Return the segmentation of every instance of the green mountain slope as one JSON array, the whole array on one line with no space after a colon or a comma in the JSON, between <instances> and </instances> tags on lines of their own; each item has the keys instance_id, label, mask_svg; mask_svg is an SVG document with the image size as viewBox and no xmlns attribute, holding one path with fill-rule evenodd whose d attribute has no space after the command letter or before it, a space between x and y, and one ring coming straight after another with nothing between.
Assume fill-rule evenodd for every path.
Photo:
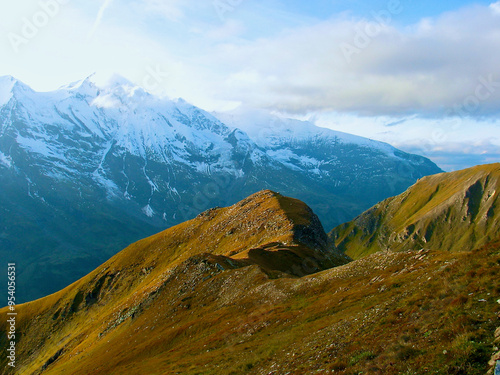
<instances>
[{"instance_id":1,"label":"green mountain slope","mask_svg":"<svg viewBox=\"0 0 500 375\"><path fill-rule=\"evenodd\" d=\"M450 251L464 251L474 249L500 237L500 163L475 167L457 172L439 174L422 178L405 192L397 196L384 200L350 222L337 227L328 234L339 249L355 259L382 250L391 250L395 251L424 249L436 249Z\"/></svg>"}]
</instances>

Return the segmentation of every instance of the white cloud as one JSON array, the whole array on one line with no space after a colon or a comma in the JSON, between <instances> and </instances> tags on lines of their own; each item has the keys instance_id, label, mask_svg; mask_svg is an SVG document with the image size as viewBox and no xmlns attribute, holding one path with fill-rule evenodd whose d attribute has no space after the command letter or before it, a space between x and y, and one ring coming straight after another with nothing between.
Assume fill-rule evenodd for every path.
<instances>
[{"instance_id":1,"label":"white cloud","mask_svg":"<svg viewBox=\"0 0 500 375\"><path fill-rule=\"evenodd\" d=\"M490 4L490 8L492 9L494 13L499 14L500 14L500 1L497 1L497 2Z\"/></svg>"},{"instance_id":2,"label":"white cloud","mask_svg":"<svg viewBox=\"0 0 500 375\"><path fill-rule=\"evenodd\" d=\"M500 110L500 77L497 64L500 59L500 23L486 7L475 7L448 14L435 20L423 20L416 28L402 29L386 26L362 48L358 48L355 43L359 30L365 30L369 22L337 19L315 25L289 31L278 36L240 45L222 45L207 53L213 61L220 61L225 70L220 94L230 96L257 106L265 106L299 112L330 110L355 112L366 115L396 115L416 113L437 116L445 115L456 106L463 106L468 115L498 114ZM360 52L351 56L351 63L347 62L340 48L343 43L351 43ZM245 76L252 71L253 85L246 81L242 90L237 90L241 75Z\"/></svg>"},{"instance_id":3,"label":"white cloud","mask_svg":"<svg viewBox=\"0 0 500 375\"><path fill-rule=\"evenodd\" d=\"M109 7L114 0L104 0L103 4L99 9L97 16L91 29L88 35L88 39L92 38L97 29L101 23L105 12Z\"/></svg>"},{"instance_id":4,"label":"white cloud","mask_svg":"<svg viewBox=\"0 0 500 375\"><path fill-rule=\"evenodd\" d=\"M342 16L314 24L310 19L306 25L288 16L277 15L268 9L263 13L245 3L228 15L225 23L221 22L211 4L192 0L124 0L124 7L111 6L112 0L87 2L95 9L82 13L72 2L24 49L20 55L10 54L4 39L0 44L5 53L0 64L0 71L13 75L24 69L23 75L49 80L52 74L60 80L70 75L75 79L95 71L107 71L114 67L122 74L129 72L129 78L140 77L147 61L172 72L172 78L162 82L164 90L173 96L180 95L209 110L219 103L239 101L252 106L306 113L313 111L334 111L378 116L382 115L399 116L414 113L429 116L443 116L455 111L454 106L462 107L462 114L474 116L495 115L500 112L500 76L497 71L500 58L500 25L497 14L491 11L500 7L500 1L487 6L475 6L444 14L440 17L425 19L410 27L397 27L397 14L380 26L375 19L355 19ZM15 17L5 27L12 30L21 29L23 13L28 16L37 10L38 4L33 1L29 12L19 6ZM347 43L357 50L347 61L341 47ZM88 30L95 36L88 42L80 36ZM158 15L167 21L157 23ZM257 24L261 25L260 34L256 33ZM43 67L49 74L39 74ZM360 35L371 30L371 35Z\"/></svg>"},{"instance_id":5,"label":"white cloud","mask_svg":"<svg viewBox=\"0 0 500 375\"><path fill-rule=\"evenodd\" d=\"M309 119L320 126L355 134L386 142L402 150L428 157L446 171L462 169L475 165L496 162L500 162L500 120L492 119L478 119L454 117L437 119L423 118L417 116L403 117L390 117L386 116L364 117L346 114L332 113L322 113L317 115L302 116L302 119Z\"/></svg>"},{"instance_id":6,"label":"white cloud","mask_svg":"<svg viewBox=\"0 0 500 375\"><path fill-rule=\"evenodd\" d=\"M454 143L445 143L438 145L431 145L423 144L413 145L409 144L397 146L401 149L407 152L414 153L422 155L422 151L426 151L424 155L429 158L445 171L453 171L468 168L477 165L495 163L500 162L500 148L498 144L490 143L487 139L482 142L477 142L472 144L466 141Z\"/></svg>"}]
</instances>

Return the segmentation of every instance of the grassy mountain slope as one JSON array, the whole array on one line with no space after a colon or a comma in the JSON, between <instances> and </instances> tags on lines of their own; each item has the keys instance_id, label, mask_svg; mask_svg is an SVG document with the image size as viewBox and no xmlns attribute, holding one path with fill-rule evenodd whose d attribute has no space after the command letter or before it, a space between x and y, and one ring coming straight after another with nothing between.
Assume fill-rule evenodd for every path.
<instances>
[{"instance_id":1,"label":"grassy mountain slope","mask_svg":"<svg viewBox=\"0 0 500 375\"><path fill-rule=\"evenodd\" d=\"M302 202L268 191L262 191L230 207L211 209L201 214L196 218L131 245L90 274L67 288L46 298L19 307L21 330L25 331L23 315L29 322L34 311L38 314L50 310L51 319L55 322L75 321L77 325L84 324L88 317L84 313L80 322L78 312L92 308L94 313L105 321L121 311L131 311L146 300L167 283L171 282L171 275L174 269L182 270L193 262L202 262L200 267L211 267L218 271L257 264L268 277L276 277L284 273L300 276L345 263L347 258L332 251L325 233L317 216ZM37 338L44 341L45 329L41 327L25 337L26 348L38 347ZM30 352L22 352L21 357Z\"/></svg>"},{"instance_id":2,"label":"grassy mountain slope","mask_svg":"<svg viewBox=\"0 0 500 375\"><path fill-rule=\"evenodd\" d=\"M332 249L318 219L304 203L264 190L231 207L210 210L187 222L130 246L87 276L59 292L36 301L17 306L17 369L11 372L6 365L6 358L0 357L0 373L58 375L159 374L360 374L484 374L488 368L500 306L496 301L500 294L500 241L489 243L473 251L382 251L343 265L347 260ZM0 321L0 349L7 347L6 318Z\"/></svg>"},{"instance_id":3,"label":"grassy mountain slope","mask_svg":"<svg viewBox=\"0 0 500 375\"><path fill-rule=\"evenodd\" d=\"M493 345L493 334L500 307L495 301L500 293L500 242L473 252L380 252L342 266L304 277L271 279L256 265L234 269L222 258L206 254L193 257L174 269L158 288L128 294L117 303L110 303L111 296L98 297L95 303L66 314L61 313L61 306L72 301L65 299L64 293L20 306L20 324L23 334L18 346L19 374L149 374L321 374L366 374L484 374ZM102 290L107 290L111 277L102 270L97 280L104 280ZM225 271L218 269L214 262L224 265Z\"/></svg>"},{"instance_id":4,"label":"grassy mountain slope","mask_svg":"<svg viewBox=\"0 0 500 375\"><path fill-rule=\"evenodd\" d=\"M456 172L439 174L422 178L404 193L386 200L376 205L350 222L339 226L330 232L330 236L340 250L355 259L382 250L389 250L397 251L423 248L458 251L474 249L500 237L500 163L479 166Z\"/></svg>"}]
</instances>

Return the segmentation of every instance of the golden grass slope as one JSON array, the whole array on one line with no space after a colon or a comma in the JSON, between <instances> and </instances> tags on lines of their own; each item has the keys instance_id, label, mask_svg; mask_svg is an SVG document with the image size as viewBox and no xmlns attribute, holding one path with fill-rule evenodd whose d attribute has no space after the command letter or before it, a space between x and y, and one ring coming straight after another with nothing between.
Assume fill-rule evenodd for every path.
<instances>
[{"instance_id":1,"label":"golden grass slope","mask_svg":"<svg viewBox=\"0 0 500 375\"><path fill-rule=\"evenodd\" d=\"M194 261L197 265L195 274L208 278L218 272L250 265L258 265L265 274L274 277L284 274L301 276L347 262L346 258L332 251L326 235L316 215L303 202L269 191L262 191L230 207L213 209L200 214L197 218L174 227L156 235L133 244L85 277L59 292L37 301L18 306L18 330L23 333L18 345L19 369L22 373L40 372L70 348L76 353L84 342L93 341L112 331L124 321L149 305L159 291L174 282L173 275L184 271ZM190 283L200 281L196 279L176 288L181 293L191 288ZM0 339L2 346L6 346L6 338L4 334ZM54 345L59 348L53 352Z\"/></svg>"},{"instance_id":2,"label":"golden grass slope","mask_svg":"<svg viewBox=\"0 0 500 375\"><path fill-rule=\"evenodd\" d=\"M91 375L230 374L398 374L484 374L494 345L493 333L498 324L500 285L500 243L494 243L473 252L380 252L345 265L300 278L271 278L256 265L231 269L227 263L223 272L216 265L222 257L204 254L192 257L173 269L160 288L144 296L134 295L129 304L111 305L102 300L63 319L48 305L26 304L22 309L23 317L19 374L76 375Z\"/></svg>"},{"instance_id":3,"label":"golden grass slope","mask_svg":"<svg viewBox=\"0 0 500 375\"><path fill-rule=\"evenodd\" d=\"M403 193L379 203L352 221L335 228L329 235L341 251L353 258L358 258L382 250L438 249L442 250L465 251L479 247L500 236L500 163L480 166L456 172L439 174L423 178Z\"/></svg>"},{"instance_id":4,"label":"golden grass slope","mask_svg":"<svg viewBox=\"0 0 500 375\"><path fill-rule=\"evenodd\" d=\"M42 299L18 306L18 366L14 372L7 369L5 357L0 358L1 374L58 375L147 375L182 374L192 375L259 374L428 374L477 375L487 372L500 312L500 241L492 242L473 251L382 251L331 269L326 265L343 261L329 246L327 238L315 216L303 203L265 190L229 208L209 210L195 219L132 245L87 276L62 291ZM0 321L0 348L6 348L6 318Z\"/></svg>"}]
</instances>

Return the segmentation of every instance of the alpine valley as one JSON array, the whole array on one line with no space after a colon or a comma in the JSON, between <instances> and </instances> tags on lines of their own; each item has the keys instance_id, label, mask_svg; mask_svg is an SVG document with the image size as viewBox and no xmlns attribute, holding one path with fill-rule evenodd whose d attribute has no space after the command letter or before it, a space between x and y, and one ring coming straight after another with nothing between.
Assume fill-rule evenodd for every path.
<instances>
[{"instance_id":1,"label":"alpine valley","mask_svg":"<svg viewBox=\"0 0 500 375\"><path fill-rule=\"evenodd\" d=\"M500 365L500 277L500 230L497 197L500 191L500 164L491 164L457 172L426 177L398 196L385 200L347 224L338 227L327 236L318 218L304 202L267 190L261 191L229 207L210 209L192 219L131 245L78 281L56 293L35 301L16 306L16 368L8 367L6 355L0 358L0 367L4 374L82 375L239 374L356 374L411 375L430 374L473 375L496 374ZM4 318L0 323L0 349L5 354L9 344L6 333L9 323ZM339 246L357 259L352 260L339 251ZM9 311L5 307L0 313L3 317Z\"/></svg>"},{"instance_id":2,"label":"alpine valley","mask_svg":"<svg viewBox=\"0 0 500 375\"><path fill-rule=\"evenodd\" d=\"M130 243L187 220L212 207L230 205L262 189L270 189L303 200L316 212L326 228L330 229L349 220L383 199L402 192L421 177L440 172L439 168L426 158L405 153L386 144L318 127L310 123L276 117L255 111L238 111L217 117L181 100L171 100L154 96L118 76L104 86L98 87L91 77L51 92L36 92L13 77L0 77L0 258L2 263L15 262L18 266L18 299L27 301L55 292L86 274Z\"/></svg>"}]
</instances>

